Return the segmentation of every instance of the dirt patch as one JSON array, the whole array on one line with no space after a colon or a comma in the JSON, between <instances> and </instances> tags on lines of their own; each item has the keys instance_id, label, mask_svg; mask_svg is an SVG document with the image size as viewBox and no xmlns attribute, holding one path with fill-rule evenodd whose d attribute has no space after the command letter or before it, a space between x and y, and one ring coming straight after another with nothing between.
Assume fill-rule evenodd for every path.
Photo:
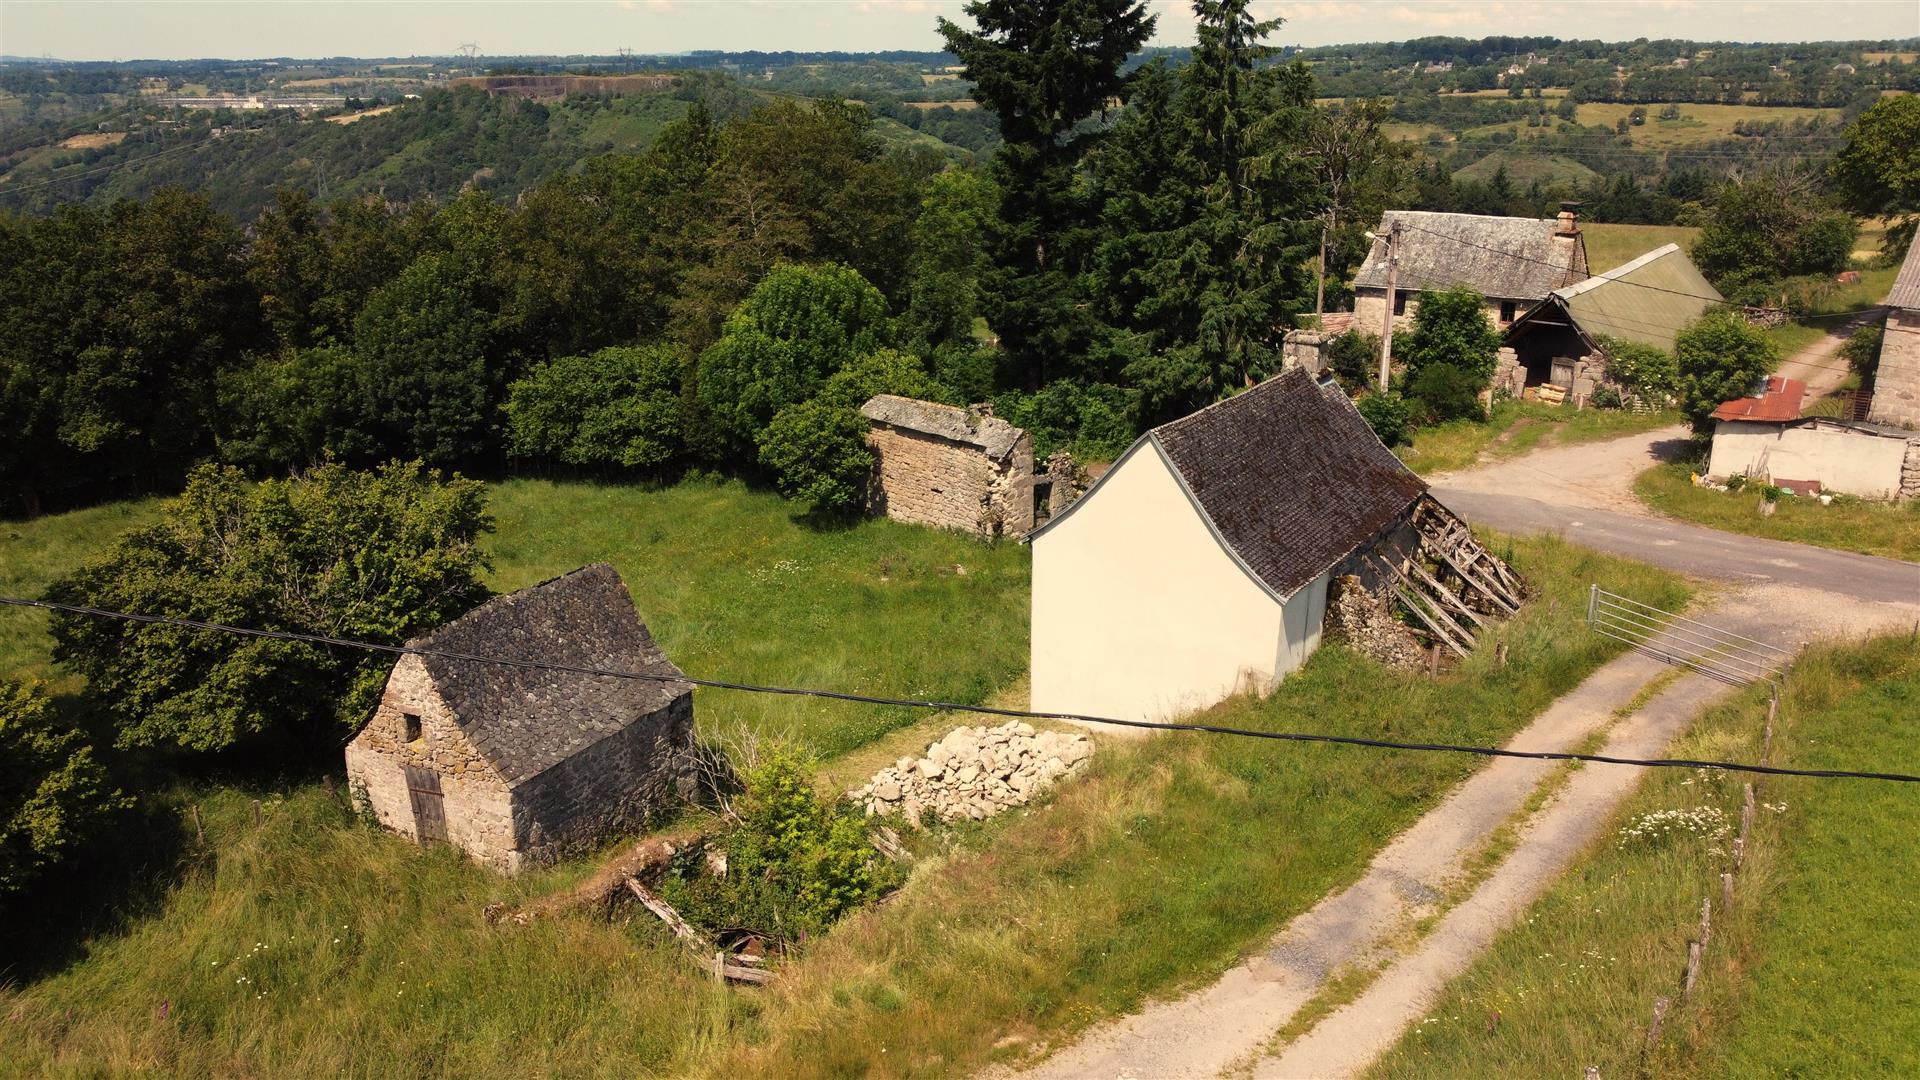
<instances>
[{"instance_id":1,"label":"dirt patch","mask_svg":"<svg viewBox=\"0 0 1920 1080\"><path fill-rule=\"evenodd\" d=\"M348 124L366 118L381 115L392 112L397 109L399 105L387 105L355 113L340 116L326 117L327 122L337 124Z\"/></svg>"},{"instance_id":2,"label":"dirt patch","mask_svg":"<svg viewBox=\"0 0 1920 1080\"><path fill-rule=\"evenodd\" d=\"M72 136L59 144L62 149L92 149L117 145L127 138L128 132L121 131L88 133Z\"/></svg>"}]
</instances>

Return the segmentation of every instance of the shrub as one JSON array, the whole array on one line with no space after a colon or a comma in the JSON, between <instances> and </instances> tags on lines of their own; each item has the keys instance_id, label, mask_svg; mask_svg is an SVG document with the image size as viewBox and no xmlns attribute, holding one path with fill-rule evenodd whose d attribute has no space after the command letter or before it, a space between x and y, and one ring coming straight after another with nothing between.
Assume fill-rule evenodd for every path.
<instances>
[{"instance_id":1,"label":"shrub","mask_svg":"<svg viewBox=\"0 0 1920 1080\"><path fill-rule=\"evenodd\" d=\"M1396 391L1373 391L1361 397L1354 403L1381 442L1391 448L1406 442L1411 412L1409 405Z\"/></svg>"},{"instance_id":2,"label":"shrub","mask_svg":"<svg viewBox=\"0 0 1920 1080\"><path fill-rule=\"evenodd\" d=\"M858 512L864 505L867 488L876 459L864 439L868 422L853 408L812 400L783 408L759 435L759 461L770 471L779 490L788 497L810 503L814 513L825 516L846 516Z\"/></svg>"},{"instance_id":3,"label":"shrub","mask_svg":"<svg viewBox=\"0 0 1920 1080\"><path fill-rule=\"evenodd\" d=\"M1615 339L1607 339L1603 342L1608 376L1642 398L1657 404L1677 400L1680 392L1680 378L1676 362L1671 354L1652 346Z\"/></svg>"},{"instance_id":4,"label":"shrub","mask_svg":"<svg viewBox=\"0 0 1920 1080\"><path fill-rule=\"evenodd\" d=\"M1589 404L1596 408L1611 410L1618 410L1624 406L1624 400L1618 390L1611 385L1604 384L1595 388L1589 399Z\"/></svg>"},{"instance_id":5,"label":"shrub","mask_svg":"<svg viewBox=\"0 0 1920 1080\"><path fill-rule=\"evenodd\" d=\"M1841 347L1840 353L1853 373L1864 378L1873 373L1877 366L1883 337L1882 327L1875 325L1866 325L1855 329Z\"/></svg>"},{"instance_id":6,"label":"shrub","mask_svg":"<svg viewBox=\"0 0 1920 1080\"><path fill-rule=\"evenodd\" d=\"M1435 423L1461 419L1485 420L1485 414L1478 397L1480 383L1467 373L1450 364L1436 363L1420 368L1407 390L1413 410L1423 423Z\"/></svg>"},{"instance_id":7,"label":"shrub","mask_svg":"<svg viewBox=\"0 0 1920 1080\"><path fill-rule=\"evenodd\" d=\"M1356 330L1351 329L1335 337L1329 344L1328 355L1329 367L1342 387L1351 394L1359 392L1370 386L1377 374L1380 345L1379 337Z\"/></svg>"},{"instance_id":8,"label":"shrub","mask_svg":"<svg viewBox=\"0 0 1920 1080\"><path fill-rule=\"evenodd\" d=\"M1676 338L1675 359L1681 382L1682 406L1697 435L1710 431L1710 415L1721 403L1750 393L1758 382L1773 369L1779 358L1773 342L1732 310L1711 310L1682 331Z\"/></svg>"},{"instance_id":9,"label":"shrub","mask_svg":"<svg viewBox=\"0 0 1920 1080\"><path fill-rule=\"evenodd\" d=\"M218 441L221 459L260 473L311 464L330 454L346 460L364 460L378 455L378 436L371 421L374 407L369 400L365 366L349 349L329 346L295 350L222 374L218 386L220 409Z\"/></svg>"},{"instance_id":10,"label":"shrub","mask_svg":"<svg viewBox=\"0 0 1920 1080\"><path fill-rule=\"evenodd\" d=\"M685 431L681 384L683 364L680 354L669 346L610 347L589 355L558 358L537 366L510 387L506 405L509 455L521 458L539 458L575 466L611 466L653 469L666 464L683 452Z\"/></svg>"},{"instance_id":11,"label":"shrub","mask_svg":"<svg viewBox=\"0 0 1920 1080\"><path fill-rule=\"evenodd\" d=\"M1036 457L1043 459L1058 448L1069 448L1081 461L1110 461L1122 454L1139 434L1139 393L1106 383L1083 384L1059 379L1035 393L1007 392L993 398L996 415L1027 430L1033 436Z\"/></svg>"},{"instance_id":12,"label":"shrub","mask_svg":"<svg viewBox=\"0 0 1920 1080\"><path fill-rule=\"evenodd\" d=\"M709 843L726 853L725 876L704 872L700 867L679 867L662 882L661 892L690 922L710 931L745 926L786 942L820 934L846 913L877 899L900 884L902 873L873 850L864 818L850 803L824 801L814 787L815 762L792 748L775 746L744 772L745 791L733 806L737 821Z\"/></svg>"},{"instance_id":13,"label":"shrub","mask_svg":"<svg viewBox=\"0 0 1920 1080\"><path fill-rule=\"evenodd\" d=\"M36 686L0 680L0 759L7 763L0 773L0 898L19 891L49 866L61 860L108 817L131 802L107 786L106 776L82 733L62 724L55 716L44 693Z\"/></svg>"},{"instance_id":14,"label":"shrub","mask_svg":"<svg viewBox=\"0 0 1920 1080\"><path fill-rule=\"evenodd\" d=\"M919 358L911 354L888 348L873 351L856 358L828 378L817 397L826 404L857 409L876 394L889 394L939 402L950 402L953 394L929 375Z\"/></svg>"},{"instance_id":15,"label":"shrub","mask_svg":"<svg viewBox=\"0 0 1920 1080\"><path fill-rule=\"evenodd\" d=\"M291 478L249 485L237 469L204 466L191 473L184 493L164 506L160 521L129 533L48 590L52 600L101 608L394 644L467 611L488 594L479 576L486 565L477 541L490 526L480 482L421 473L419 464L394 463L363 473L332 462ZM198 751L218 750L265 731L304 736L337 756L340 737L372 708L392 658L306 643L57 613L52 620L55 658L82 674L117 726L121 746L170 745Z\"/></svg>"},{"instance_id":16,"label":"shrub","mask_svg":"<svg viewBox=\"0 0 1920 1080\"><path fill-rule=\"evenodd\" d=\"M1492 378L1500 345L1500 335L1484 314L1485 297L1469 287L1461 286L1444 290L1422 293L1413 320L1413 329L1395 353L1416 375L1422 368L1445 364L1457 369L1473 380L1476 387L1486 385Z\"/></svg>"}]
</instances>

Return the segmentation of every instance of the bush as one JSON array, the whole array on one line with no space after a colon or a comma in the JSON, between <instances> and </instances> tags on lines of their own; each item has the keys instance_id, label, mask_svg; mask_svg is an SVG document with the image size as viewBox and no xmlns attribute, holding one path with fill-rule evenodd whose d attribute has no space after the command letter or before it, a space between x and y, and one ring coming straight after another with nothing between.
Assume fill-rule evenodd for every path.
<instances>
[{"instance_id":1,"label":"bush","mask_svg":"<svg viewBox=\"0 0 1920 1080\"><path fill-rule=\"evenodd\" d=\"M661 884L662 895L691 922L711 932L729 928L750 928L787 943L820 934L848 912L873 901L899 885L904 875L872 849L864 817L849 803L824 801L814 788L815 762L791 748L774 747L744 773L745 791L733 808L738 821L709 842L727 855L725 876L707 873L700 867L678 867Z\"/></svg>"},{"instance_id":2,"label":"bush","mask_svg":"<svg viewBox=\"0 0 1920 1080\"><path fill-rule=\"evenodd\" d=\"M506 404L509 454L514 457L544 459L574 466L657 469L679 456L685 445L684 407L681 398L682 360L680 354L666 345L606 348L587 356L560 357L537 366L510 387Z\"/></svg>"},{"instance_id":3,"label":"bush","mask_svg":"<svg viewBox=\"0 0 1920 1080\"><path fill-rule=\"evenodd\" d=\"M1410 405L1395 391L1373 391L1356 400L1355 405L1381 442L1390 448L1407 442L1407 434L1411 413Z\"/></svg>"},{"instance_id":4,"label":"bush","mask_svg":"<svg viewBox=\"0 0 1920 1080\"><path fill-rule=\"evenodd\" d=\"M1869 325L1856 328L1841 347L1840 353L1854 374L1864 378L1872 374L1877 367L1883 336L1883 328L1877 325Z\"/></svg>"},{"instance_id":5,"label":"bush","mask_svg":"<svg viewBox=\"0 0 1920 1080\"><path fill-rule=\"evenodd\" d=\"M1673 355L1652 346L1607 338L1603 343L1608 376L1642 398L1657 405L1677 400L1680 393L1680 379L1677 365Z\"/></svg>"},{"instance_id":6,"label":"bush","mask_svg":"<svg viewBox=\"0 0 1920 1080\"><path fill-rule=\"evenodd\" d=\"M1028 431L1033 437L1036 457L1043 460L1056 449L1067 448L1082 462L1110 461L1123 454L1139 434L1139 393L1103 382L1087 385L1059 379L1035 393L1005 392L992 400L996 415Z\"/></svg>"},{"instance_id":7,"label":"bush","mask_svg":"<svg viewBox=\"0 0 1920 1080\"><path fill-rule=\"evenodd\" d=\"M1485 420L1485 414L1478 397L1480 383L1467 373L1450 364L1439 363L1426 366L1418 371L1408 389L1412 410L1422 423L1437 423L1461 419Z\"/></svg>"},{"instance_id":8,"label":"bush","mask_svg":"<svg viewBox=\"0 0 1920 1080\"><path fill-rule=\"evenodd\" d=\"M1589 399L1589 404L1596 408L1610 410L1617 410L1622 408L1625 403L1623 397L1615 387L1603 384L1595 388Z\"/></svg>"},{"instance_id":9,"label":"bush","mask_svg":"<svg viewBox=\"0 0 1920 1080\"><path fill-rule=\"evenodd\" d=\"M1416 374L1427 366L1450 365L1474 381L1476 389L1490 382L1497 362L1501 336L1484 314L1485 296L1470 288L1461 286L1439 291L1422 293L1413 320L1413 329L1394 353Z\"/></svg>"},{"instance_id":10,"label":"bush","mask_svg":"<svg viewBox=\"0 0 1920 1080\"><path fill-rule=\"evenodd\" d=\"M312 464L330 454L345 460L366 460L379 454L378 436L371 421L374 407L367 397L365 366L351 350L335 346L294 350L221 375L218 390L221 407L218 440L221 459L259 473Z\"/></svg>"},{"instance_id":11,"label":"bush","mask_svg":"<svg viewBox=\"0 0 1920 1080\"><path fill-rule=\"evenodd\" d=\"M1379 337L1356 330L1351 329L1335 337L1329 344L1328 355L1329 367L1342 387L1350 394L1357 393L1367 388L1377 375L1380 346Z\"/></svg>"},{"instance_id":12,"label":"bush","mask_svg":"<svg viewBox=\"0 0 1920 1080\"><path fill-rule=\"evenodd\" d=\"M876 460L864 437L868 423L854 408L812 400L783 408L759 435L759 461L770 471L779 490L788 497L810 503L814 513L825 516L849 516L864 508L867 488Z\"/></svg>"},{"instance_id":13,"label":"bush","mask_svg":"<svg viewBox=\"0 0 1920 1080\"><path fill-rule=\"evenodd\" d=\"M486 597L478 539L489 527L482 484L396 462L367 473L330 463L289 479L249 485L238 469L204 466L190 474L183 494L166 504L157 523L133 531L49 589L51 600L108 609L394 644L460 615ZM364 719L384 682L392 657L359 651L156 624L54 614L54 658L78 671L114 720L122 746L170 745L197 751L219 750L266 731L302 736L337 758L340 738Z\"/></svg>"},{"instance_id":14,"label":"bush","mask_svg":"<svg viewBox=\"0 0 1920 1080\"><path fill-rule=\"evenodd\" d=\"M108 817L131 803L107 785L106 776L82 733L58 722L44 693L36 686L0 680L0 759L6 763L0 774L0 899L23 888L49 866L61 860Z\"/></svg>"},{"instance_id":15,"label":"bush","mask_svg":"<svg viewBox=\"0 0 1920 1080\"><path fill-rule=\"evenodd\" d=\"M1681 382L1682 406L1696 434L1704 435L1711 430L1711 413L1723 402L1752 393L1757 384L1777 365L1778 353L1770 339L1735 312L1720 309L1708 312L1681 332L1676 338L1675 359Z\"/></svg>"},{"instance_id":16,"label":"bush","mask_svg":"<svg viewBox=\"0 0 1920 1080\"><path fill-rule=\"evenodd\" d=\"M918 357L892 349L879 349L856 358L827 379L817 399L831 405L857 409L876 394L888 394L938 402L952 402L952 393L929 375Z\"/></svg>"}]
</instances>

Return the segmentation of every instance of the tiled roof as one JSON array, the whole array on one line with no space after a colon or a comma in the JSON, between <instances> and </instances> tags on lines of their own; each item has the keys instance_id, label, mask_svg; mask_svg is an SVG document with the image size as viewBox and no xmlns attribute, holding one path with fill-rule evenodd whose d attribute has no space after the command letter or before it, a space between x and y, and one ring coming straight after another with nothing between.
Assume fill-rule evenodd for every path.
<instances>
[{"instance_id":1,"label":"tiled roof","mask_svg":"<svg viewBox=\"0 0 1920 1080\"><path fill-rule=\"evenodd\" d=\"M1320 386L1304 369L1292 368L1244 393L1152 430L1148 436L1167 458L1224 543L1257 578L1279 597L1291 596L1381 531L1422 496L1428 487L1379 441L1355 407L1338 388Z\"/></svg>"},{"instance_id":2,"label":"tiled roof","mask_svg":"<svg viewBox=\"0 0 1920 1080\"><path fill-rule=\"evenodd\" d=\"M1894 283L1885 301L1891 307L1911 309L1920 309L1920 243L1915 243L1910 246Z\"/></svg>"},{"instance_id":3,"label":"tiled roof","mask_svg":"<svg viewBox=\"0 0 1920 1080\"><path fill-rule=\"evenodd\" d=\"M464 734L512 788L612 734L646 718L692 690L685 682L624 679L425 655L421 658ZM409 647L585 668L684 677L653 642L616 570L604 563L597 563L512 594L494 598L451 623L408 643Z\"/></svg>"},{"instance_id":4,"label":"tiled roof","mask_svg":"<svg viewBox=\"0 0 1920 1080\"><path fill-rule=\"evenodd\" d=\"M1769 422L1788 422L1798 419L1807 388L1805 382L1776 376L1768 376L1764 392L1759 397L1743 397L1723 403L1712 414L1713 419L1726 421Z\"/></svg>"},{"instance_id":5,"label":"tiled roof","mask_svg":"<svg viewBox=\"0 0 1920 1080\"><path fill-rule=\"evenodd\" d=\"M1588 277L1584 239L1577 234L1560 237L1556 220L1413 211L1386 211L1376 231L1377 238L1357 274L1354 288L1385 289L1387 272L1386 235L1395 220L1402 224L1395 289L1415 292L1467 285L1489 297L1538 301L1554 290Z\"/></svg>"},{"instance_id":6,"label":"tiled roof","mask_svg":"<svg viewBox=\"0 0 1920 1080\"><path fill-rule=\"evenodd\" d=\"M869 399L862 407L861 413L869 419L898 428L929 434L955 442L978 447L995 460L1003 459L1025 434L1024 430L998 418L978 415L967 409L893 395L882 394Z\"/></svg>"}]
</instances>

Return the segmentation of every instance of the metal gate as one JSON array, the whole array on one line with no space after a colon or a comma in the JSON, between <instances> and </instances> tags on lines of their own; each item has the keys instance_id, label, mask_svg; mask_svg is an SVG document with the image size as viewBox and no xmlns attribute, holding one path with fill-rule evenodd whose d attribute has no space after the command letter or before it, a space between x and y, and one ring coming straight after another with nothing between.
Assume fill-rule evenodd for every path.
<instances>
[{"instance_id":1,"label":"metal gate","mask_svg":"<svg viewBox=\"0 0 1920 1080\"><path fill-rule=\"evenodd\" d=\"M1756 682L1776 684L1789 659L1789 653L1775 646L1606 591L1596 584L1591 587L1586 620L1596 633L1627 643L1639 651L1667 663L1686 667L1735 686Z\"/></svg>"},{"instance_id":2,"label":"metal gate","mask_svg":"<svg viewBox=\"0 0 1920 1080\"><path fill-rule=\"evenodd\" d=\"M447 840L447 829L439 774L431 770L407 764L404 769L411 807L414 817L417 839L422 842Z\"/></svg>"}]
</instances>

